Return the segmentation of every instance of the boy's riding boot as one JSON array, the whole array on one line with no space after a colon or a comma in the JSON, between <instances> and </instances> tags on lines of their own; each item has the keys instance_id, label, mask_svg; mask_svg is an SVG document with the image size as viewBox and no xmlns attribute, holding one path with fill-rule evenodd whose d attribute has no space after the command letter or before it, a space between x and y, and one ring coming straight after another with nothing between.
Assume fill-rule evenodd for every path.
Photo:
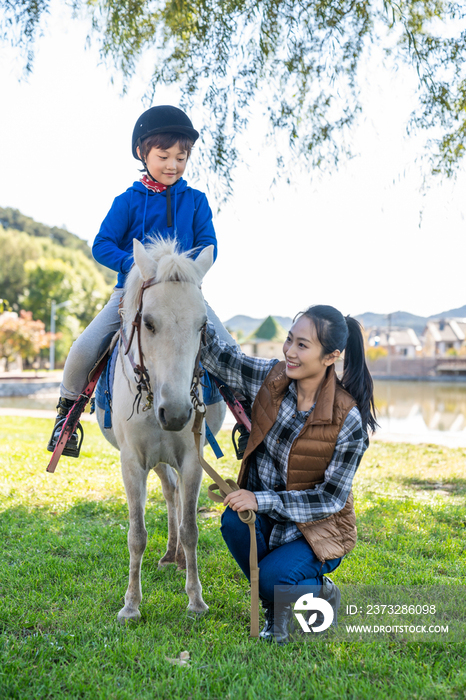
<instances>
[{"instance_id":1,"label":"boy's riding boot","mask_svg":"<svg viewBox=\"0 0 466 700\"><path fill-rule=\"evenodd\" d=\"M57 407L57 415L51 437L47 446L48 452L53 452L56 446L64 423L69 412L75 401L60 397ZM82 431L81 423L78 423L75 431L69 438L63 452L64 456L79 457L82 440L79 443L78 430Z\"/></svg>"},{"instance_id":2,"label":"boy's riding boot","mask_svg":"<svg viewBox=\"0 0 466 700\"><path fill-rule=\"evenodd\" d=\"M259 638L263 641L273 641L274 637L273 633L274 627L274 603L264 603L263 601L262 606L265 612L265 623L263 628L259 634Z\"/></svg>"}]
</instances>

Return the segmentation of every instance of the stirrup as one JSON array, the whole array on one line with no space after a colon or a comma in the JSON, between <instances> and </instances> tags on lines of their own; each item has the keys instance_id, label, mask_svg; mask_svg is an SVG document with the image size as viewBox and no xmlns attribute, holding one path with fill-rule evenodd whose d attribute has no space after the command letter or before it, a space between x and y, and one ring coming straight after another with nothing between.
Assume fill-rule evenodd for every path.
<instances>
[{"instance_id":1,"label":"stirrup","mask_svg":"<svg viewBox=\"0 0 466 700\"><path fill-rule=\"evenodd\" d=\"M84 436L84 432L80 423L78 422L74 433L69 436L67 443L63 451L63 455L77 458L80 456L80 452ZM67 416L65 416L56 421L52 433L51 437L47 446L47 450L53 453L60 438L62 428Z\"/></svg>"},{"instance_id":2,"label":"stirrup","mask_svg":"<svg viewBox=\"0 0 466 700\"><path fill-rule=\"evenodd\" d=\"M242 460L244 455L249 438L249 432L243 424L236 423L232 431L232 440L236 455L237 460ZM236 442L235 437L238 432L239 434Z\"/></svg>"}]
</instances>

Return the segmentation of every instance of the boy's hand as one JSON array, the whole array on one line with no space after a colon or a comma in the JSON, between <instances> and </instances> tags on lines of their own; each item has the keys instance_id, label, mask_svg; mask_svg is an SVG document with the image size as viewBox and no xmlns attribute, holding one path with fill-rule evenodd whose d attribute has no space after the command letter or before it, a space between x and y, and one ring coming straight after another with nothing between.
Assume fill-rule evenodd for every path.
<instances>
[{"instance_id":1,"label":"boy's hand","mask_svg":"<svg viewBox=\"0 0 466 700\"><path fill-rule=\"evenodd\" d=\"M245 489L241 489L227 495L223 503L225 506L229 505L235 512L242 512L248 510L257 511L258 506L256 498L254 493Z\"/></svg>"}]
</instances>

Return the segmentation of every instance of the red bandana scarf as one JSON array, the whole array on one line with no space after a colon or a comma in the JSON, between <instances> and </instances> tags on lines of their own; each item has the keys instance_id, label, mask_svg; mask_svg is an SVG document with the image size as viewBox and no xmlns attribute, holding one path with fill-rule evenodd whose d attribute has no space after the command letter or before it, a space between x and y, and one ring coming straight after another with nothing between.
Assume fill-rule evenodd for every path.
<instances>
[{"instance_id":1,"label":"red bandana scarf","mask_svg":"<svg viewBox=\"0 0 466 700\"><path fill-rule=\"evenodd\" d=\"M139 180L145 187L151 191L156 192L161 192L166 190L167 188L166 186L160 183L155 181L148 178L146 174Z\"/></svg>"}]
</instances>

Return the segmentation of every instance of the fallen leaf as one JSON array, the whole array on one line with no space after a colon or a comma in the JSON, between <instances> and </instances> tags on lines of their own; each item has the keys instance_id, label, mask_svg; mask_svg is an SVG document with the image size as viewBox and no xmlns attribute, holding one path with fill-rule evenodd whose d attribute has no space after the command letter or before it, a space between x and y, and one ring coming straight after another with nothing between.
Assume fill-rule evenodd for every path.
<instances>
[{"instance_id":1,"label":"fallen leaf","mask_svg":"<svg viewBox=\"0 0 466 700\"><path fill-rule=\"evenodd\" d=\"M187 651L182 651L177 658L173 658L165 657L168 662L175 665L185 666L189 665L190 657L190 653Z\"/></svg>"}]
</instances>

